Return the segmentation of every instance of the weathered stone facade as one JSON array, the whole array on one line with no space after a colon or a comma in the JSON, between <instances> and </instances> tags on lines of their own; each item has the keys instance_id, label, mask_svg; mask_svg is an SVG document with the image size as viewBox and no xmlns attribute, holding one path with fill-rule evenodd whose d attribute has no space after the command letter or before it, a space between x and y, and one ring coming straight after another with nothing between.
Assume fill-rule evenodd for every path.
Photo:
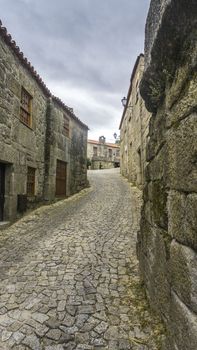
<instances>
[{"instance_id":1,"label":"weathered stone facade","mask_svg":"<svg viewBox=\"0 0 197 350\"><path fill-rule=\"evenodd\" d=\"M105 138L104 136L100 136L99 141L93 140L88 140L87 152L87 156L91 164L91 168L92 170L99 169L108 169L121 166L120 165L120 148L119 144L106 143Z\"/></svg>"},{"instance_id":2,"label":"weathered stone facade","mask_svg":"<svg viewBox=\"0 0 197 350\"><path fill-rule=\"evenodd\" d=\"M150 114L145 107L144 102L140 94L139 89L140 82L143 74L144 68L144 57L141 53L137 58L131 77L130 82L130 86L128 92L126 105L124 109L120 125L120 138L121 142L120 144L121 174L138 187L142 188L144 184L144 174L146 163L146 148L148 137Z\"/></svg>"},{"instance_id":3,"label":"weathered stone facade","mask_svg":"<svg viewBox=\"0 0 197 350\"><path fill-rule=\"evenodd\" d=\"M152 0L146 26L145 55L145 71L140 88L141 94L145 101L146 107L152 114L149 131L150 139L147 149L146 183L143 194L144 200L141 223L141 229L138 239L138 252L141 273L147 289L147 293L151 304L160 314L165 322L167 330L167 335L163 350L197 350L197 48L196 44L197 30L197 5L196 0L175 0L161 1Z\"/></svg>"},{"instance_id":4,"label":"weathered stone facade","mask_svg":"<svg viewBox=\"0 0 197 350\"><path fill-rule=\"evenodd\" d=\"M66 196L76 193L87 186L87 169L86 165L87 161L87 128L82 126L76 119L72 118L72 114L60 100L56 98L52 98L48 106L48 116L46 146L46 161L45 184L45 199L50 200L54 200L56 189L56 161L57 159L66 163L67 167L66 190ZM69 120L69 136L66 136L64 130L64 120L65 114Z\"/></svg>"},{"instance_id":5,"label":"weathered stone facade","mask_svg":"<svg viewBox=\"0 0 197 350\"><path fill-rule=\"evenodd\" d=\"M76 192L83 188L87 185L86 159L87 143L87 126L80 121L68 107L52 95L33 68L7 33L7 30L0 25L0 139L0 221L11 220L17 217L17 211L23 211L26 207L34 205L39 202L48 201L52 201L56 196L56 172L57 160L64 162L67 174L64 185L62 181L62 185L66 187L65 194L66 196ZM32 186L32 195L27 197L27 178L28 168L30 171L30 180L29 186ZM26 102L22 101L22 96L24 90ZM64 125L65 119L68 124L66 130ZM24 120L21 119L21 110L23 113ZM29 121L24 123L25 118ZM26 103L26 107L22 104Z\"/></svg>"}]
</instances>

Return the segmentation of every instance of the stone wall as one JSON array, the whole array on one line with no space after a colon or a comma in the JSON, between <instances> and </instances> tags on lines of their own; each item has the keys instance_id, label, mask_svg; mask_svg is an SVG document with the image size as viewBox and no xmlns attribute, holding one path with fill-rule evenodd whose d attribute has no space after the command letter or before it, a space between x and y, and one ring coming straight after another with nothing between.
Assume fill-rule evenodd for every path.
<instances>
[{"instance_id":1,"label":"stone wall","mask_svg":"<svg viewBox=\"0 0 197 350\"><path fill-rule=\"evenodd\" d=\"M3 211L3 220L13 220L17 215L17 209L19 197L23 196L23 201L27 197L27 206L32 207L42 202L55 200L56 194L56 172L57 160L64 161L67 165L66 196L76 192L87 186L86 152L87 150L87 126L78 119L70 108L57 98L51 95L51 94L37 73L20 51L5 28L2 27L0 22L0 167L5 169L5 201ZM21 103L21 95L22 89L25 89L31 97L31 121L30 125L24 124L20 117ZM35 188L34 195L27 196L27 173L28 167L35 168ZM69 119L69 135L65 135L64 122L64 115Z\"/></svg>"},{"instance_id":2,"label":"stone wall","mask_svg":"<svg viewBox=\"0 0 197 350\"><path fill-rule=\"evenodd\" d=\"M114 168L114 162L111 161L111 162L107 160L106 161L97 159L96 158L92 160L91 163L91 168L92 170L105 169L110 169Z\"/></svg>"},{"instance_id":3,"label":"stone wall","mask_svg":"<svg viewBox=\"0 0 197 350\"><path fill-rule=\"evenodd\" d=\"M144 202L142 211L141 228L138 237L138 252L141 274L145 284L151 305L162 317L166 325L167 336L163 346L163 350L197 350L197 189L197 57L197 48L196 44L197 30L196 20L197 6L196 1L176 0L161 1L152 0L146 26L145 55L145 70L140 88L141 94L145 101L147 109L152 113L149 133L150 139L147 149L146 183L143 193Z\"/></svg>"},{"instance_id":4,"label":"stone wall","mask_svg":"<svg viewBox=\"0 0 197 350\"><path fill-rule=\"evenodd\" d=\"M120 126L120 135L121 143L120 147L121 161L121 174L126 177L134 184L140 188L142 188L144 184L144 171L146 164L146 148L148 136L150 113L146 110L144 102L140 94L139 89L140 82L143 74L144 68L144 57L141 53L137 58L131 77L130 85L127 97L127 103L124 109Z\"/></svg>"},{"instance_id":5,"label":"stone wall","mask_svg":"<svg viewBox=\"0 0 197 350\"><path fill-rule=\"evenodd\" d=\"M76 122L72 121L71 126L71 133L70 158L70 194L73 194L86 187L87 187L88 183L87 176L87 129L83 128L80 127Z\"/></svg>"},{"instance_id":6,"label":"stone wall","mask_svg":"<svg viewBox=\"0 0 197 350\"><path fill-rule=\"evenodd\" d=\"M87 128L82 128L70 115L69 110L52 98L50 100L48 105L47 124L46 153L46 163L45 186L45 200L54 200L56 189L56 172L57 160L60 160L66 163L67 167L66 192L66 196L76 193L87 186L87 165L86 167L87 159ZM69 121L69 135L66 135L63 130L64 120L65 115Z\"/></svg>"},{"instance_id":7,"label":"stone wall","mask_svg":"<svg viewBox=\"0 0 197 350\"><path fill-rule=\"evenodd\" d=\"M1 79L0 92L0 161L6 164L5 210L4 220L8 220L12 217L16 217L17 203L17 194L22 194L26 193L26 179L28 166L36 168L36 177L35 190L36 196L35 200L40 200L43 196L44 172L45 140L46 121L45 118L47 101L47 97L32 77L19 62L17 58L4 41L0 39L0 75ZM21 85L31 94L33 100L32 105L32 128L28 127L20 121L20 111Z\"/></svg>"},{"instance_id":8,"label":"stone wall","mask_svg":"<svg viewBox=\"0 0 197 350\"><path fill-rule=\"evenodd\" d=\"M87 156L89 159L91 163L91 168L92 170L101 169L108 169L116 167L119 167L120 163L120 148L118 144L108 143L105 142L105 137L101 136L98 141L94 140L88 140L87 149ZM95 147L97 150L97 155L95 155L94 150Z\"/></svg>"}]
</instances>

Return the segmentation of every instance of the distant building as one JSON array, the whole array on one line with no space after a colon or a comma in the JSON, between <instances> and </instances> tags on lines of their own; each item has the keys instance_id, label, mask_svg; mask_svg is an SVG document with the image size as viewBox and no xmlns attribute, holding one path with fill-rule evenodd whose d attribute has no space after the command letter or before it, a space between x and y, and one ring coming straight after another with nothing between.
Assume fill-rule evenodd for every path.
<instances>
[{"instance_id":1,"label":"distant building","mask_svg":"<svg viewBox=\"0 0 197 350\"><path fill-rule=\"evenodd\" d=\"M120 158L121 174L126 177L127 177L129 181L133 183L140 188L144 186L144 174L146 163L146 147L148 139L149 126L150 114L145 107L144 102L140 94L139 89L140 82L143 74L144 68L144 58L143 54L140 54L137 59L132 73L130 81L130 85L127 96L126 102L120 124Z\"/></svg>"},{"instance_id":2,"label":"distant building","mask_svg":"<svg viewBox=\"0 0 197 350\"><path fill-rule=\"evenodd\" d=\"M106 140L104 136L100 136L102 137L99 137L99 141L92 140L88 140L87 152L87 156L91 164L91 169L106 169L120 166L120 149L119 144L110 143L106 143Z\"/></svg>"},{"instance_id":3,"label":"distant building","mask_svg":"<svg viewBox=\"0 0 197 350\"><path fill-rule=\"evenodd\" d=\"M88 127L77 118L71 109L57 98L52 96L40 77L20 51L5 28L0 24L0 56L1 60L0 71L1 82L0 91L0 221L7 221L15 219L19 213L24 212L27 208L31 208L39 203L52 201L57 197L66 197L78 191L87 186L87 135Z\"/></svg>"}]
</instances>

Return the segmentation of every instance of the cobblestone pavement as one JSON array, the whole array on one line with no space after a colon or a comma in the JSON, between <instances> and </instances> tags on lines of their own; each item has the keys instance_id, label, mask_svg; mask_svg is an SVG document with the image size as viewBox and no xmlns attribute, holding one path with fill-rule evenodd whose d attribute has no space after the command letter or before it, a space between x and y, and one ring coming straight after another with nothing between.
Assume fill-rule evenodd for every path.
<instances>
[{"instance_id":1,"label":"cobblestone pavement","mask_svg":"<svg viewBox=\"0 0 197 350\"><path fill-rule=\"evenodd\" d=\"M144 292L139 283L135 253L136 235L138 228L140 201L139 191L131 187L119 174L117 169L89 172L92 187L73 197L50 206L40 208L0 233L0 272L1 276L0 289L0 349L33 350L59 350L68 349L85 350L98 349L121 350L134 349L138 350L159 349L160 335L160 326L158 321L150 314L144 298Z\"/></svg>"}]
</instances>

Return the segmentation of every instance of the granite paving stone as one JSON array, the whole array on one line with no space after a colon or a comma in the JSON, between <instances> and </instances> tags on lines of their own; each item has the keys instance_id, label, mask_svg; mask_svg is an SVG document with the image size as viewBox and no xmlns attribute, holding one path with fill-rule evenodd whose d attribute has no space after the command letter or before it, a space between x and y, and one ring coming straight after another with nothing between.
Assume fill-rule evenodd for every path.
<instances>
[{"instance_id":1,"label":"granite paving stone","mask_svg":"<svg viewBox=\"0 0 197 350\"><path fill-rule=\"evenodd\" d=\"M141 192L120 176L119 169L89 171L89 178L91 187L69 198L48 206L44 206L26 215L16 223L0 232L0 349L5 350L13 349L18 350L125 350L134 349L159 350L162 334L162 330L159 320L150 312L138 274L138 264L136 256L136 238L139 227L139 223L141 204Z\"/></svg>"}]
</instances>

